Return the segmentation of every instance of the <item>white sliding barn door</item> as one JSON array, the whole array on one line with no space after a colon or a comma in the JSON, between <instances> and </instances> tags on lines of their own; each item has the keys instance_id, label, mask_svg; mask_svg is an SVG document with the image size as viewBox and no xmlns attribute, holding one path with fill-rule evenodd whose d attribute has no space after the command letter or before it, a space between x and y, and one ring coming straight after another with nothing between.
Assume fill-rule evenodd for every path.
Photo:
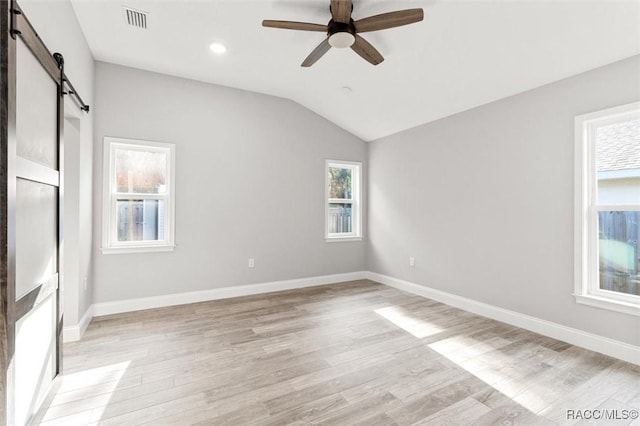
<instances>
[{"instance_id":1,"label":"white sliding barn door","mask_svg":"<svg viewBox=\"0 0 640 426\"><path fill-rule=\"evenodd\" d=\"M2 275L3 328L7 331L5 336L0 335L4 350L0 361L5 399L0 405L0 424L15 425L29 425L61 370L61 348L62 308L60 302L61 274L60 266L63 243L61 224L62 208L62 163L63 71L41 41L16 3L3 1L1 7L3 23L0 47L3 65L1 85L6 96L0 107L2 114L1 150L0 179L1 188L0 201L2 209L0 218Z\"/></svg>"}]
</instances>

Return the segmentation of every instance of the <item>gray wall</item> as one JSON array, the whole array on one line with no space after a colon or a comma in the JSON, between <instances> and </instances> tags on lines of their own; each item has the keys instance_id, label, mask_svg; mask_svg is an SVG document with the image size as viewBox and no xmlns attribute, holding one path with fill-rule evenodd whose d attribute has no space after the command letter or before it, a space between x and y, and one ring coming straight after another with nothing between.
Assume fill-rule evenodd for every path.
<instances>
[{"instance_id":1,"label":"gray wall","mask_svg":"<svg viewBox=\"0 0 640 426\"><path fill-rule=\"evenodd\" d=\"M572 295L574 288L573 264L574 260L574 116L640 100L640 56L632 58L372 142L369 151L369 229L368 262L369 270L636 345L640 345L640 317L628 315L576 304ZM408 267L408 256L416 256L416 268Z\"/></svg>"},{"instance_id":2,"label":"gray wall","mask_svg":"<svg viewBox=\"0 0 640 426\"><path fill-rule=\"evenodd\" d=\"M280 280L365 270L365 242L324 242L324 160L329 159L365 161L367 149L365 143L310 111L288 100L97 62L96 67L96 86L94 172L94 252L95 272L94 303ZM104 136L110 136L176 143L176 250L170 253L102 254L100 250L102 210L102 145ZM255 268L249 270L247 263L249 257L255 258Z\"/></svg>"},{"instance_id":3,"label":"gray wall","mask_svg":"<svg viewBox=\"0 0 640 426\"><path fill-rule=\"evenodd\" d=\"M92 303L92 259L91 255L92 237L92 220L93 129L94 113L85 114L68 96L65 100L65 112L68 142L65 147L65 188L66 192L64 226L65 231L63 293L65 326L76 325ZM62 53L65 59L65 72L85 102L93 108L94 70L94 61L81 29L69 0L20 0L20 4L28 18L50 51Z\"/></svg>"}]
</instances>

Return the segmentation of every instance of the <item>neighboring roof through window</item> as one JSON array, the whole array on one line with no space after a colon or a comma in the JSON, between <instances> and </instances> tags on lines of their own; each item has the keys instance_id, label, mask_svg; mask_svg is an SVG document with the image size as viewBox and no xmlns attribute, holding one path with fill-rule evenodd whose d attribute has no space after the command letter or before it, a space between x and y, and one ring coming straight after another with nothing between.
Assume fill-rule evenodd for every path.
<instances>
[{"instance_id":1,"label":"neighboring roof through window","mask_svg":"<svg viewBox=\"0 0 640 426\"><path fill-rule=\"evenodd\" d=\"M597 155L597 166L598 172L614 171L632 169L640 169L640 119L636 119L630 121L604 126L597 129L597 141L596 145Z\"/></svg>"}]
</instances>

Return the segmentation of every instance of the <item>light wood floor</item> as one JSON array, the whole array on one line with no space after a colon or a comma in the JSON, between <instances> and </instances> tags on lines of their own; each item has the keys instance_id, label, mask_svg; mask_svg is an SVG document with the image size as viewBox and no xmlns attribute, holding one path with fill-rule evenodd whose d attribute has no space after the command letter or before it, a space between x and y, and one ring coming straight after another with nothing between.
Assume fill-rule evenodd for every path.
<instances>
[{"instance_id":1,"label":"light wood floor","mask_svg":"<svg viewBox=\"0 0 640 426\"><path fill-rule=\"evenodd\" d=\"M365 280L341 284L94 318L81 342L65 345L65 376L60 389L47 411L40 425L269 425L302 424L364 425L569 424L566 409L640 409L640 367ZM640 425L630 420L597 424Z\"/></svg>"}]
</instances>

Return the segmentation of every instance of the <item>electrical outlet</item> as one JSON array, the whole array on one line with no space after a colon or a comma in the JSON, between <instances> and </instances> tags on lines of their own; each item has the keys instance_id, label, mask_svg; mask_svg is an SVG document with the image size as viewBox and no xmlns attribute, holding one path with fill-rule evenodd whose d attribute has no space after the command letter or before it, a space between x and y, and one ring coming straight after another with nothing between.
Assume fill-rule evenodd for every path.
<instances>
[{"instance_id":1,"label":"electrical outlet","mask_svg":"<svg viewBox=\"0 0 640 426\"><path fill-rule=\"evenodd\" d=\"M411 267L415 267L415 258L413 257L409 257L409 266Z\"/></svg>"},{"instance_id":2,"label":"electrical outlet","mask_svg":"<svg viewBox=\"0 0 640 426\"><path fill-rule=\"evenodd\" d=\"M254 258L249 258L248 261L248 267L250 268L254 268L255 265Z\"/></svg>"}]
</instances>

